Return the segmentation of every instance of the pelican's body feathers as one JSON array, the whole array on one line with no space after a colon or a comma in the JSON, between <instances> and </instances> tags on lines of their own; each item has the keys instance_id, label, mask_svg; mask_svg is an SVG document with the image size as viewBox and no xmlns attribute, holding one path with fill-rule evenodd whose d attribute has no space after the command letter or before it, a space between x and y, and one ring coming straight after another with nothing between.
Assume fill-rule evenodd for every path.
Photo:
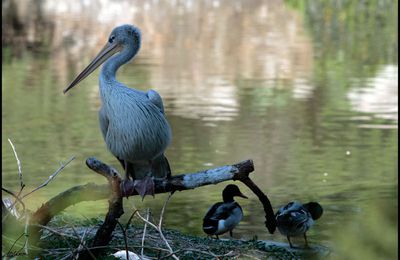
<instances>
[{"instance_id":1,"label":"pelican's body feathers","mask_svg":"<svg viewBox=\"0 0 400 260\"><path fill-rule=\"evenodd\" d=\"M141 32L137 27L130 25L122 25L113 30L106 45L93 60L64 91L65 93L94 71L97 67L104 63L100 73L99 80L100 95L102 103L99 113L100 128L107 147L120 162L125 170L126 178L132 177L134 180L147 178L145 187L137 191L141 194L154 194L154 182L148 180L152 177L169 177L171 173L169 165L164 153L171 140L171 131L170 126L165 117L162 99L156 91L150 90L146 92L127 87L116 80L116 73L120 66L130 61L139 51L141 44Z\"/></svg>"},{"instance_id":2,"label":"pelican's body feathers","mask_svg":"<svg viewBox=\"0 0 400 260\"><path fill-rule=\"evenodd\" d=\"M103 136L109 150L118 158L133 163L142 161L146 162L155 159L163 153L171 141L171 132L170 127L163 113L163 108L156 105L148 96L146 92L132 91L128 88L119 87L120 91L111 92L105 99L101 94L103 103L99 113L100 124ZM106 88L108 87L100 83L101 88ZM162 102L160 98L161 107Z\"/></svg>"},{"instance_id":3,"label":"pelican's body feathers","mask_svg":"<svg viewBox=\"0 0 400 260\"><path fill-rule=\"evenodd\" d=\"M136 55L140 47L140 41L141 35L139 30L135 27L130 27L128 25L115 28L111 35L126 34L132 38L132 42L138 44L132 44L122 41L122 45L125 47L120 53L113 56L103 65L99 78L100 94L102 102L102 106L99 113L100 125L104 139L110 152L118 158L129 175L136 179L141 179L150 174L155 177L166 177L170 175L169 163L163 154L171 140L171 131L170 126L165 117L163 103L160 95L154 90L150 90L146 92L126 87L115 79L115 73L121 65L127 62Z\"/></svg>"}]
</instances>

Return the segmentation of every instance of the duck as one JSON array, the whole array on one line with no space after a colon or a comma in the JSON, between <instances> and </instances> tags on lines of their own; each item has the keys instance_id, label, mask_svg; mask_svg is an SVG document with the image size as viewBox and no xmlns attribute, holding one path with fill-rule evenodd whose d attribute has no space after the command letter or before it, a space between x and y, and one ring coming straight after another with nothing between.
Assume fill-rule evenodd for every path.
<instances>
[{"instance_id":1,"label":"duck","mask_svg":"<svg viewBox=\"0 0 400 260\"><path fill-rule=\"evenodd\" d=\"M292 201L285 205L279 208L279 209L275 215L276 220L278 229L281 234L286 236L289 242L290 247L294 248L291 242L290 237L303 235L305 240L305 247L309 247L308 244L306 233L309 229L315 222L318 219L322 216L323 212L323 208L319 203L315 202L310 202L303 204L297 201Z\"/></svg>"},{"instance_id":2,"label":"duck","mask_svg":"<svg viewBox=\"0 0 400 260\"><path fill-rule=\"evenodd\" d=\"M228 184L224 189L222 193L223 202L218 202L209 208L203 220L203 230L206 234L210 236L215 235L219 239L218 235L224 234L229 231L230 236L233 237L233 233L232 231L239 223L243 217L243 211L241 207L233 198L236 196L248 199L248 197L242 194L238 186L233 184Z\"/></svg>"}]
</instances>

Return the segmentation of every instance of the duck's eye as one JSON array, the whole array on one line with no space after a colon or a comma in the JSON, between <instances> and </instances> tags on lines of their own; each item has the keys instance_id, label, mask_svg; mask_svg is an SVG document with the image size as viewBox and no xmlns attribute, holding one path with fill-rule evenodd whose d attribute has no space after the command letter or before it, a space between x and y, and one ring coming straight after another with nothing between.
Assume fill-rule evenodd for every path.
<instances>
[{"instance_id":1,"label":"duck's eye","mask_svg":"<svg viewBox=\"0 0 400 260\"><path fill-rule=\"evenodd\" d=\"M115 36L111 36L109 39L109 43L111 43L115 40Z\"/></svg>"}]
</instances>

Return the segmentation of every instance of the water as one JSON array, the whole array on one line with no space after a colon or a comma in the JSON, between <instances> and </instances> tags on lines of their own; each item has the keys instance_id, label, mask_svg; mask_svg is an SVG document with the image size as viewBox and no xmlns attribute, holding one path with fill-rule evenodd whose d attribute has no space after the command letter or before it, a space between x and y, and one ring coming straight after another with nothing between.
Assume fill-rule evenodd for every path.
<instances>
[{"instance_id":1,"label":"water","mask_svg":"<svg viewBox=\"0 0 400 260\"><path fill-rule=\"evenodd\" d=\"M104 45L108 35L114 26L124 23L134 23L143 31L143 45L138 57L119 71L118 79L129 86L144 90L153 88L163 96L167 117L173 129L173 141L166 153L175 175L238 162L250 158L254 160L256 170L250 176L269 197L275 209L292 200L321 202L325 213L308 234L311 242L335 248L335 255L352 258L381 256L394 257L397 241L396 229L397 225L398 118L397 1L375 1L371 3L336 1L216 1L138 1L135 6L123 1L82 1L80 5L62 1L37 2L28 8L17 1L2 2L7 9L15 3L17 12L7 12L21 27L6 27L3 33L3 42L12 44L3 46L2 109L3 186L16 192L19 188L16 162L7 139L12 139L21 161L26 192L35 188L72 155L77 157L61 174L46 187L34 193L27 201L28 208L33 210L50 198L73 186L90 182L105 183L105 179L90 171L83 162L92 155L119 168L118 163L106 149L98 127L97 111L100 105L96 72L66 95L61 92L77 74ZM167 209L165 225L189 234L202 235L201 221L208 207L222 198L220 194L226 183L175 193ZM238 199L244 210L245 217L234 233L236 238L253 238L286 241L279 233L269 235L264 225L264 212L256 197L245 186L239 185L250 200ZM107 201L81 203L65 211L77 217L103 217L107 209ZM140 208L152 207L156 217L166 196L158 195L156 199L147 198L143 204L136 198L125 201L125 212L130 212L132 204Z\"/></svg>"}]
</instances>

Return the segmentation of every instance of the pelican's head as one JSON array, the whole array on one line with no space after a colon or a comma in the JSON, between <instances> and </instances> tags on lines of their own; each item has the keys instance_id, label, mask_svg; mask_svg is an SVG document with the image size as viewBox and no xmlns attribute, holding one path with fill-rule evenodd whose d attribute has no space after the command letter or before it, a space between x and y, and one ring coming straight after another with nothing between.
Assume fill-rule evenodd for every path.
<instances>
[{"instance_id":1,"label":"pelican's head","mask_svg":"<svg viewBox=\"0 0 400 260\"><path fill-rule=\"evenodd\" d=\"M140 30L136 27L132 25L124 25L114 28L109 36L107 44L103 48L98 54L90 63L70 84L63 92L64 94L70 89L76 85L90 74L103 63L115 54L119 52L126 51L126 57L127 61L136 55L140 48L141 42L141 34Z\"/></svg>"}]
</instances>

